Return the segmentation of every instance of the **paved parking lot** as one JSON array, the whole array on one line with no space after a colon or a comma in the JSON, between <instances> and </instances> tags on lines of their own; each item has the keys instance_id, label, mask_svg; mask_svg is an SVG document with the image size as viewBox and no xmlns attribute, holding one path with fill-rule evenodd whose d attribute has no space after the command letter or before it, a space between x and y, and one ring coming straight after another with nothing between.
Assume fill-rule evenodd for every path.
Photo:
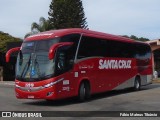
<instances>
[{"instance_id":1,"label":"paved parking lot","mask_svg":"<svg viewBox=\"0 0 160 120\"><path fill-rule=\"evenodd\" d=\"M155 83L148 86L143 87L141 91L136 92L129 90L124 90L108 92L101 94L95 95L94 94L90 100L83 103L79 103L75 98L56 101L50 102L48 102L44 100L21 100L16 98L14 94L14 84L9 83L5 83L5 84L1 82L0 85L0 92L1 90L0 97L0 111L160 111L160 83ZM66 118L69 119L73 119L71 118ZM47 118L50 119L52 118ZM112 119L114 118L109 118ZM136 118L131 118L134 119ZM140 118L143 119L145 118Z\"/></svg>"}]
</instances>

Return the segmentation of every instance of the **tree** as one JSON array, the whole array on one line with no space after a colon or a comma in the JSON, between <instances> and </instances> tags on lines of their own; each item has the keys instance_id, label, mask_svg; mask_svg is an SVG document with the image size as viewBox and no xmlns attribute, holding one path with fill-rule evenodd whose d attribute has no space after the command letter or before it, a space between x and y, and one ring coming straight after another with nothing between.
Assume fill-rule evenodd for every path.
<instances>
[{"instance_id":1,"label":"tree","mask_svg":"<svg viewBox=\"0 0 160 120\"><path fill-rule=\"evenodd\" d=\"M135 40L139 40L139 38L137 36L131 35L130 38Z\"/></svg>"},{"instance_id":2,"label":"tree","mask_svg":"<svg viewBox=\"0 0 160 120\"><path fill-rule=\"evenodd\" d=\"M41 32L46 31L51 29L50 26L49 20L47 20L43 17L40 17L39 22L39 24L35 22L33 23L32 24L31 29L32 31L36 31Z\"/></svg>"},{"instance_id":3,"label":"tree","mask_svg":"<svg viewBox=\"0 0 160 120\"><path fill-rule=\"evenodd\" d=\"M29 32L23 37L26 38L30 36L38 33L38 31L32 31L30 32Z\"/></svg>"},{"instance_id":4,"label":"tree","mask_svg":"<svg viewBox=\"0 0 160 120\"><path fill-rule=\"evenodd\" d=\"M50 26L54 29L72 28L82 28L87 29L87 24L85 16L84 9L82 3L82 1L80 0L52 0L51 4L50 5L50 9L48 13L49 15L49 21L50 21L52 26Z\"/></svg>"},{"instance_id":5,"label":"tree","mask_svg":"<svg viewBox=\"0 0 160 120\"><path fill-rule=\"evenodd\" d=\"M143 42L148 41L150 40L147 38L146 38L141 37L140 39L139 37L139 41L145 41Z\"/></svg>"},{"instance_id":6,"label":"tree","mask_svg":"<svg viewBox=\"0 0 160 120\"><path fill-rule=\"evenodd\" d=\"M128 38L133 39L139 41L146 42L144 41L149 41L149 39L148 38L144 38L142 37L138 38L137 36L133 35L129 36L125 35L122 36Z\"/></svg>"},{"instance_id":7,"label":"tree","mask_svg":"<svg viewBox=\"0 0 160 120\"><path fill-rule=\"evenodd\" d=\"M43 17L40 17L39 22L40 23L33 22L31 26L31 32L27 33L25 36L25 38L32 35L37 33L46 31L51 29L51 26L49 20L47 20Z\"/></svg>"},{"instance_id":8,"label":"tree","mask_svg":"<svg viewBox=\"0 0 160 120\"><path fill-rule=\"evenodd\" d=\"M21 42L20 38L17 38L13 37L7 33L5 33L1 31L0 32L0 51L1 53L5 53L7 50L7 43L10 42Z\"/></svg>"}]
</instances>

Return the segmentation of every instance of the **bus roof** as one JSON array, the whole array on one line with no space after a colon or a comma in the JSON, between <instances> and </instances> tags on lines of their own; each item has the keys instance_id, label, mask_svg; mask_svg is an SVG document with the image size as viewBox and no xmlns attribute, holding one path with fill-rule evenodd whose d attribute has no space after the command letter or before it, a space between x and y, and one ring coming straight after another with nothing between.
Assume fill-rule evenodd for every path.
<instances>
[{"instance_id":1,"label":"bus roof","mask_svg":"<svg viewBox=\"0 0 160 120\"><path fill-rule=\"evenodd\" d=\"M102 38L107 39L122 41L130 42L134 42L136 41L128 38L126 38L121 36L108 34L106 33L98 32L90 30L83 29L79 28L72 28L68 29L64 29L54 30L43 32L30 36L25 39L25 41L29 41L38 40L49 39L57 37L61 37L65 35L72 34L77 34L75 33L82 34L83 34L87 36Z\"/></svg>"}]
</instances>

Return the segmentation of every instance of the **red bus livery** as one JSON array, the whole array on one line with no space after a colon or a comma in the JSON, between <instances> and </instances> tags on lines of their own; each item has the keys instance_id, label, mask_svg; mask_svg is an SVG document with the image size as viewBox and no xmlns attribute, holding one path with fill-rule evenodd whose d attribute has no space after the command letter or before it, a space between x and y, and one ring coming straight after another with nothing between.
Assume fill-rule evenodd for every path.
<instances>
[{"instance_id":1,"label":"red bus livery","mask_svg":"<svg viewBox=\"0 0 160 120\"><path fill-rule=\"evenodd\" d=\"M6 61L9 62L11 52L19 51L17 59L16 68L15 89L16 97L20 99L43 99L50 100L61 99L76 96L82 101L88 98L93 94L107 91L128 88L134 88L135 90L139 90L141 86L150 84L152 79L153 66L152 62L153 60L150 46L145 43L135 41L127 38L83 29L73 28L75 29L66 29L49 31L40 33L29 37L25 39L21 47L14 48L8 51L6 55Z\"/></svg>"}]
</instances>

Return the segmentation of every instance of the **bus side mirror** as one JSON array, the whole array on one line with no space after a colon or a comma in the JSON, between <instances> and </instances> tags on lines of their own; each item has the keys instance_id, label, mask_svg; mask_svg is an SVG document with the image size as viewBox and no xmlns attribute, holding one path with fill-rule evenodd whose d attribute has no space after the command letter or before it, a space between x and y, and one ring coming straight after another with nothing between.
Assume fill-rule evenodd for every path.
<instances>
[{"instance_id":1,"label":"bus side mirror","mask_svg":"<svg viewBox=\"0 0 160 120\"><path fill-rule=\"evenodd\" d=\"M9 62L10 60L10 56L13 52L20 51L20 47L15 47L17 48L13 48L8 51L7 52L5 58L6 56L6 62Z\"/></svg>"},{"instance_id":2,"label":"bus side mirror","mask_svg":"<svg viewBox=\"0 0 160 120\"><path fill-rule=\"evenodd\" d=\"M62 43L57 43L51 46L49 50L49 60L50 60L54 59L56 51L59 47L65 46L69 46L73 45L73 42L60 42Z\"/></svg>"}]
</instances>

